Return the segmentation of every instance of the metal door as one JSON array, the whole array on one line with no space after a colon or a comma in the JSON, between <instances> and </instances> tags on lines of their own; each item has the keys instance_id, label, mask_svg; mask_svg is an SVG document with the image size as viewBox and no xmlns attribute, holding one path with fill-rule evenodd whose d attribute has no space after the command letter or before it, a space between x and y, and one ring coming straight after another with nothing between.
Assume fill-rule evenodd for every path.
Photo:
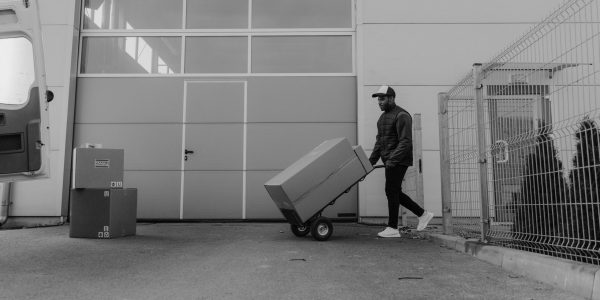
<instances>
[{"instance_id":1,"label":"metal door","mask_svg":"<svg viewBox=\"0 0 600 300\"><path fill-rule=\"evenodd\" d=\"M537 134L537 128L542 124L550 124L549 100L542 95L524 95L522 96L496 96L489 99L490 136L491 140L492 158L493 194L492 217L495 222L513 222L512 203L520 192L526 157L531 153Z\"/></svg>"},{"instance_id":2,"label":"metal door","mask_svg":"<svg viewBox=\"0 0 600 300\"><path fill-rule=\"evenodd\" d=\"M247 83L243 81L187 81L185 85L183 149L182 174L182 192L181 219L245 219L245 161L246 105Z\"/></svg>"}]
</instances>

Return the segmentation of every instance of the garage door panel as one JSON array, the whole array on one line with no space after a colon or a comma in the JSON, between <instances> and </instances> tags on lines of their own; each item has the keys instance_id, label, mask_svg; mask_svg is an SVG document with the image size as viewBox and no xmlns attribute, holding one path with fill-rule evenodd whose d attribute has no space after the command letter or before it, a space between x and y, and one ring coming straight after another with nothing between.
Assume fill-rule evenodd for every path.
<instances>
[{"instance_id":1,"label":"garage door panel","mask_svg":"<svg viewBox=\"0 0 600 300\"><path fill-rule=\"evenodd\" d=\"M183 219L242 219L242 186L243 177L241 171L212 171L208 172L198 171L185 171L184 176Z\"/></svg>"},{"instance_id":2,"label":"garage door panel","mask_svg":"<svg viewBox=\"0 0 600 300\"><path fill-rule=\"evenodd\" d=\"M240 123L244 121L245 82L237 82L233 81L229 82L213 81L196 82L192 81L186 83L186 122L191 123L215 123L236 122Z\"/></svg>"},{"instance_id":3,"label":"garage door panel","mask_svg":"<svg viewBox=\"0 0 600 300\"><path fill-rule=\"evenodd\" d=\"M187 155L188 159L185 163L185 168L187 171L196 170L243 170L243 124L186 124L186 149L194 152Z\"/></svg>"},{"instance_id":4,"label":"garage door panel","mask_svg":"<svg viewBox=\"0 0 600 300\"><path fill-rule=\"evenodd\" d=\"M182 125L176 124L77 124L75 130L75 145L80 145L86 143L102 144L104 148L125 149L124 169L128 170L180 170L182 157L183 153L181 141L182 131Z\"/></svg>"},{"instance_id":5,"label":"garage door panel","mask_svg":"<svg viewBox=\"0 0 600 300\"><path fill-rule=\"evenodd\" d=\"M183 92L181 79L149 78L77 78L77 101L75 117L77 123L152 123L181 122L183 106Z\"/></svg>"},{"instance_id":6,"label":"garage door panel","mask_svg":"<svg viewBox=\"0 0 600 300\"><path fill-rule=\"evenodd\" d=\"M248 124L247 145L247 170L281 170L286 168L301 157L309 152L325 140L341 137L347 137L352 145L356 143L356 123L270 123L266 124Z\"/></svg>"},{"instance_id":7,"label":"garage door panel","mask_svg":"<svg viewBox=\"0 0 600 300\"><path fill-rule=\"evenodd\" d=\"M181 173L176 171L125 171L124 176L124 186L128 188L137 188L138 192L137 207L137 219L179 219L180 215L179 211L180 209Z\"/></svg>"},{"instance_id":8,"label":"garage door panel","mask_svg":"<svg viewBox=\"0 0 600 300\"><path fill-rule=\"evenodd\" d=\"M247 184L246 217L249 219L279 219L284 220L284 218L280 211L267 192L263 184L279 173L275 171L252 171L247 173Z\"/></svg>"},{"instance_id":9,"label":"garage door panel","mask_svg":"<svg viewBox=\"0 0 600 300\"><path fill-rule=\"evenodd\" d=\"M268 77L266 78L252 78L248 88L248 122L356 122L356 77Z\"/></svg>"}]
</instances>

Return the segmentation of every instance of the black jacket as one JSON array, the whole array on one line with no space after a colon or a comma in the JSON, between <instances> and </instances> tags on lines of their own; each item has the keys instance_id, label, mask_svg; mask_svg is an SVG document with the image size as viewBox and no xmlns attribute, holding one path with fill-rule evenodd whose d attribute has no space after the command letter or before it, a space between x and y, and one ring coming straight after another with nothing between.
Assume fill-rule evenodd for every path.
<instances>
[{"instance_id":1,"label":"black jacket","mask_svg":"<svg viewBox=\"0 0 600 300\"><path fill-rule=\"evenodd\" d=\"M369 159L372 164L376 164L380 157L385 164L392 167L397 165L408 166L412 166L413 162L412 135L412 119L410 115L407 111L396 105L394 108L386 112L382 113L377 123L377 127L378 131L374 148L372 153Z\"/></svg>"}]
</instances>

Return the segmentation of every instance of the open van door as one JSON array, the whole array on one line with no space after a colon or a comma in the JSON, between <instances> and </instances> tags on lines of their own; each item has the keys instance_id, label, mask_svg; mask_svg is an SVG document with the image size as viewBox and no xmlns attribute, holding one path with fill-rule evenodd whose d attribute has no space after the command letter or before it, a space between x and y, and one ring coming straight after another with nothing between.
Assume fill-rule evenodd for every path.
<instances>
[{"instance_id":1,"label":"open van door","mask_svg":"<svg viewBox=\"0 0 600 300\"><path fill-rule=\"evenodd\" d=\"M36 0L0 0L0 182L9 182L35 179L48 176L49 172L49 131L48 106L53 97L53 93L47 90L43 57L40 19Z\"/></svg>"}]
</instances>

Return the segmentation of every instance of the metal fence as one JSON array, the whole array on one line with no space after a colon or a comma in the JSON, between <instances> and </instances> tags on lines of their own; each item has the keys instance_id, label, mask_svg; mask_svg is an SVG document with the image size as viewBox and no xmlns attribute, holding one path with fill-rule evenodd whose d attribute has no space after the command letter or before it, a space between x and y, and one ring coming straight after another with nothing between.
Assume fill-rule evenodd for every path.
<instances>
[{"instance_id":1,"label":"metal fence","mask_svg":"<svg viewBox=\"0 0 600 300\"><path fill-rule=\"evenodd\" d=\"M600 92L600 10L597 0L570 0L488 62L474 65L471 71L455 86L447 92L439 95L440 138L444 229L468 238L473 237L495 244L600 265Z\"/></svg>"}]
</instances>

